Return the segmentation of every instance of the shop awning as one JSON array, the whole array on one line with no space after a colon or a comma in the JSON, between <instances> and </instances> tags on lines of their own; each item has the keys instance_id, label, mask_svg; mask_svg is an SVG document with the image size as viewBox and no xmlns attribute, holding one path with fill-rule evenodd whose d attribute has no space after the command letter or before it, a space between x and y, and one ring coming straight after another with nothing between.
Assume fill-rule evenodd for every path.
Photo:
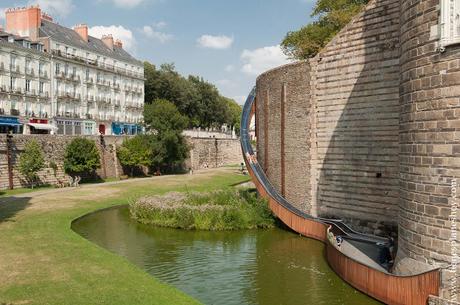
<instances>
[{"instance_id":1,"label":"shop awning","mask_svg":"<svg viewBox=\"0 0 460 305\"><path fill-rule=\"evenodd\" d=\"M22 125L17 118L11 117L0 117L0 125L5 126L20 126Z\"/></svg>"},{"instance_id":2,"label":"shop awning","mask_svg":"<svg viewBox=\"0 0 460 305\"><path fill-rule=\"evenodd\" d=\"M42 130L46 130L50 131L53 130L57 130L58 128L50 124L31 123L30 123L26 124L28 125L35 128L35 129Z\"/></svg>"}]
</instances>

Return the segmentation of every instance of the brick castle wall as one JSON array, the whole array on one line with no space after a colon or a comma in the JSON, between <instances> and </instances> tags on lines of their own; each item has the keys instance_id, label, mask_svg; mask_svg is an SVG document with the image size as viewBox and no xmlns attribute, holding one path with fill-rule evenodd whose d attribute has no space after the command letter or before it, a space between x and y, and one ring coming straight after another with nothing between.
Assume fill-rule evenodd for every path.
<instances>
[{"instance_id":1,"label":"brick castle wall","mask_svg":"<svg viewBox=\"0 0 460 305\"><path fill-rule=\"evenodd\" d=\"M13 179L14 187L28 187L27 181L23 178L18 169L19 155L24 149L25 144L32 139L35 139L42 147L45 157L46 167L38 173L42 184L58 185L69 181L69 177L64 173L63 166L65 148L71 141L74 137L69 136L49 135L15 135L12 139L11 145L13 169ZM242 162L242 156L239 140L233 139L217 139L217 151L215 143L216 139L206 139L190 138L189 142L192 148L190 152L190 158L185 162L188 169L191 165L195 169L199 169L209 167L222 166L230 164L236 164ZM116 156L116 149L123 143L124 137L108 136L104 136L102 141L100 136L88 136L87 138L94 140L100 153L101 161L101 168L96 171L99 177L115 178L125 174L121 165ZM0 138L0 190L9 188L8 162L6 151L6 135ZM57 165L56 173L50 166L51 161Z\"/></svg>"}]
</instances>

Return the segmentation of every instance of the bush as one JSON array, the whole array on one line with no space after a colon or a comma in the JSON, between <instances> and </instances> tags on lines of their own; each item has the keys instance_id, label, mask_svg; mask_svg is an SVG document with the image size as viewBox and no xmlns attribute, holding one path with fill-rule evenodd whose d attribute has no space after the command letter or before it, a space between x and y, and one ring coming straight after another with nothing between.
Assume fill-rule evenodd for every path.
<instances>
[{"instance_id":1,"label":"bush","mask_svg":"<svg viewBox=\"0 0 460 305\"><path fill-rule=\"evenodd\" d=\"M134 174L134 168L143 166L150 167L153 161L153 149L151 141L152 136L146 135L137 135L136 137L125 140L117 152L118 159L119 159L121 164L130 168L131 178Z\"/></svg>"},{"instance_id":2,"label":"bush","mask_svg":"<svg viewBox=\"0 0 460 305\"><path fill-rule=\"evenodd\" d=\"M100 157L95 142L91 140L83 138L74 138L71 142L66 148L65 152L64 161L64 169L66 173L73 177L79 177L83 174L94 173L95 170L100 167Z\"/></svg>"},{"instance_id":3,"label":"bush","mask_svg":"<svg viewBox=\"0 0 460 305\"><path fill-rule=\"evenodd\" d=\"M25 146L25 150L20 154L19 163L19 170L21 174L25 177L30 184L33 189L35 183L38 179L37 173L44 168L45 164L43 153L41 148L39 144L34 140L30 140Z\"/></svg>"},{"instance_id":4,"label":"bush","mask_svg":"<svg viewBox=\"0 0 460 305\"><path fill-rule=\"evenodd\" d=\"M130 211L132 218L136 219L140 223L158 226L194 230L232 230L266 228L270 228L274 226L274 218L265 201L257 198L255 194L245 190L236 191L232 189L203 194L179 194L175 193L164 196L144 197L130 204Z\"/></svg>"}]
</instances>

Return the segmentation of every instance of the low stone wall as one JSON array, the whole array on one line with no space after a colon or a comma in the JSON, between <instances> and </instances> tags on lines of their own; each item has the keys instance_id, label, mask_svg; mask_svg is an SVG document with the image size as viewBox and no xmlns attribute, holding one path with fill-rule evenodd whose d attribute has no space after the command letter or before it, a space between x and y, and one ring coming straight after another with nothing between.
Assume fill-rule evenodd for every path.
<instances>
[{"instance_id":1,"label":"low stone wall","mask_svg":"<svg viewBox=\"0 0 460 305\"><path fill-rule=\"evenodd\" d=\"M64 172L63 166L65 147L76 137L72 136L48 135L15 135L10 139L9 150L11 155L12 175L13 188L23 187L27 187L28 183L21 175L18 168L20 154L22 153L27 142L33 139L37 141L42 147L45 157L46 167L38 173L41 184L60 185L67 183L70 179ZM242 158L240 144L238 139L212 139L188 138L191 148L190 157L185 163L185 167L194 169L211 168L218 167L230 164L236 164L242 162ZM117 178L125 174L121 165L116 155L117 148L121 145L126 137L114 136L87 136L85 137L95 141L100 153L101 161L101 168L97 170L96 174L102 178ZM7 137L4 135L0 137L0 189L8 189L10 185L8 168ZM51 163L56 164L57 169L53 170Z\"/></svg>"},{"instance_id":2,"label":"low stone wall","mask_svg":"<svg viewBox=\"0 0 460 305\"><path fill-rule=\"evenodd\" d=\"M229 165L242 163L243 159L241 149L241 145L239 139L228 139L206 138L189 138L189 142L191 146L189 159L185 163L186 168L191 168L195 170L207 168L214 168Z\"/></svg>"}]
</instances>

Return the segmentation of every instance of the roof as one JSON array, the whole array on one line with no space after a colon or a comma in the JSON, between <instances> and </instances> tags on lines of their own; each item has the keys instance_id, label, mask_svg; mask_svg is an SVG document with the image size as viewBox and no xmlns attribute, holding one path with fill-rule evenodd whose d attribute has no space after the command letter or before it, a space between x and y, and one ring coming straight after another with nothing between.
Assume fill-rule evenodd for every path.
<instances>
[{"instance_id":1,"label":"roof","mask_svg":"<svg viewBox=\"0 0 460 305\"><path fill-rule=\"evenodd\" d=\"M42 19L39 35L41 38L49 37L53 40L64 44L96 53L105 56L116 59L120 61L127 62L138 65L142 65L142 62L132 56L122 48L115 45L112 50L106 46L102 40L88 35L88 42L84 41L79 34L72 29L68 28L47 20Z\"/></svg>"}]
</instances>

